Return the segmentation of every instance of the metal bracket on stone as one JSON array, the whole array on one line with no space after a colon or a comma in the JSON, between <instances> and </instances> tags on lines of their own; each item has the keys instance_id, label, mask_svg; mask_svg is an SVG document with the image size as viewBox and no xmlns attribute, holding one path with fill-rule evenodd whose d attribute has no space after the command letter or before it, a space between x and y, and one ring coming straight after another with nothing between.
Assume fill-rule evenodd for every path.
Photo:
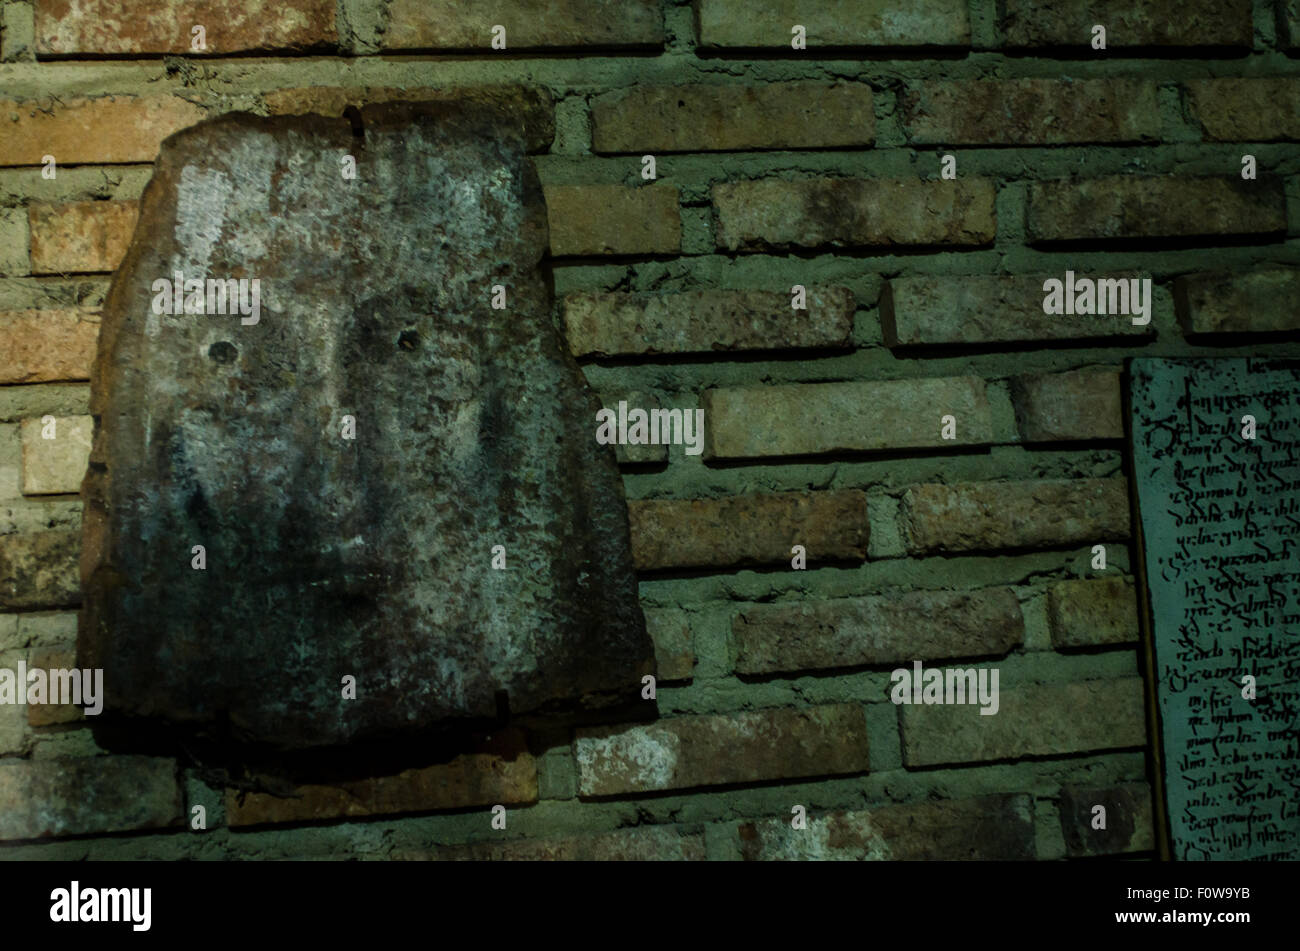
<instances>
[{"instance_id":1,"label":"metal bracket on stone","mask_svg":"<svg viewBox=\"0 0 1300 951\"><path fill-rule=\"evenodd\" d=\"M79 666L104 669L105 720L274 750L316 750L500 719L503 697L511 715L595 708L636 698L653 664L629 550L628 515L613 450L594 441L596 399L551 319L553 293L542 263L549 235L542 195L517 116L474 102L371 105L350 118L222 116L167 139L142 201L139 225L106 302L91 391L95 433L85 497ZM507 307L493 308L493 285L505 287ZM341 173L346 155L356 160L355 179Z\"/></svg>"}]
</instances>

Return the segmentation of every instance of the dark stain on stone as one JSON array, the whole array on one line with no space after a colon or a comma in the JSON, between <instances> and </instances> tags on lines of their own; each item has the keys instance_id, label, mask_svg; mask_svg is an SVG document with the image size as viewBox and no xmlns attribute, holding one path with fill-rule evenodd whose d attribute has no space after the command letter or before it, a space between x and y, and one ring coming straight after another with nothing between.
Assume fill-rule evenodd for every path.
<instances>
[{"instance_id":1,"label":"dark stain on stone","mask_svg":"<svg viewBox=\"0 0 1300 951\"><path fill-rule=\"evenodd\" d=\"M365 131L361 111L354 105L348 105L343 112L343 116L350 124L355 147L359 150L364 149Z\"/></svg>"},{"instance_id":2,"label":"dark stain on stone","mask_svg":"<svg viewBox=\"0 0 1300 951\"><path fill-rule=\"evenodd\" d=\"M209 357L215 362L222 365L228 365L233 363L238 357L238 349L231 343L227 341L220 341L210 346L208 352Z\"/></svg>"},{"instance_id":3,"label":"dark stain on stone","mask_svg":"<svg viewBox=\"0 0 1300 951\"><path fill-rule=\"evenodd\" d=\"M816 223L816 230L830 245L841 245L851 236L863 230L862 214L856 202L856 187L854 182L840 179L830 179L804 191L803 195L805 220Z\"/></svg>"},{"instance_id":4,"label":"dark stain on stone","mask_svg":"<svg viewBox=\"0 0 1300 951\"><path fill-rule=\"evenodd\" d=\"M1069 854L1073 856L1118 854L1128 851L1137 830L1137 818L1141 808L1130 785L1107 788L1084 788L1072 785L1062 786L1060 813L1062 831ZM1106 829L1093 829L1093 809L1099 805L1105 807Z\"/></svg>"}]
</instances>

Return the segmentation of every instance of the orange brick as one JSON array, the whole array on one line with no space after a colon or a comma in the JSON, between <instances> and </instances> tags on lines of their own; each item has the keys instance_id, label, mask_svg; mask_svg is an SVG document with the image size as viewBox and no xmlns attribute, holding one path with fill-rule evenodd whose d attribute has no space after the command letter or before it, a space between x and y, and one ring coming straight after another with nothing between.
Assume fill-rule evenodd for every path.
<instances>
[{"instance_id":1,"label":"orange brick","mask_svg":"<svg viewBox=\"0 0 1300 951\"><path fill-rule=\"evenodd\" d=\"M751 782L782 781L806 777L868 772L869 744L862 707L845 702L802 709L765 709L741 713L667 718L645 725L586 728L578 730L575 743L581 797L596 797Z\"/></svg>"},{"instance_id":2,"label":"orange brick","mask_svg":"<svg viewBox=\"0 0 1300 951\"><path fill-rule=\"evenodd\" d=\"M99 329L99 314L79 310L62 309L0 312L0 385L57 381L87 380L95 355Z\"/></svg>"},{"instance_id":3,"label":"orange brick","mask_svg":"<svg viewBox=\"0 0 1300 951\"><path fill-rule=\"evenodd\" d=\"M1103 541L1121 541L1129 538L1130 518L1126 481L1121 477L1106 478L979 482L951 484L923 484L910 487L902 498L902 518L912 554L1010 549L1060 548Z\"/></svg>"},{"instance_id":4,"label":"orange brick","mask_svg":"<svg viewBox=\"0 0 1300 951\"><path fill-rule=\"evenodd\" d=\"M31 271L36 274L110 272L116 269L127 249L138 215L138 201L89 201L59 204L37 203L28 208L31 234Z\"/></svg>"},{"instance_id":5,"label":"orange brick","mask_svg":"<svg viewBox=\"0 0 1300 951\"><path fill-rule=\"evenodd\" d=\"M410 769L394 775L359 779L331 784L299 786L291 798L258 792L240 794L237 790L227 789L226 808L229 826L330 819L466 808L511 803L533 803L538 797L536 762L527 750L521 733L505 732L486 742L480 750L463 754L446 763Z\"/></svg>"},{"instance_id":6,"label":"orange brick","mask_svg":"<svg viewBox=\"0 0 1300 951\"><path fill-rule=\"evenodd\" d=\"M869 536L866 494L858 490L848 490L759 494L695 500L637 500L629 503L630 534L634 563L642 571L676 568L711 568L789 563L793 544L804 545L812 562L859 561L865 558Z\"/></svg>"},{"instance_id":7,"label":"orange brick","mask_svg":"<svg viewBox=\"0 0 1300 951\"><path fill-rule=\"evenodd\" d=\"M79 721L85 718L81 707L71 703L53 703L53 683L48 686L47 702L27 705L28 722L31 727L39 727L56 725ZM76 670L75 648L70 645L58 647L47 647L34 650L28 664L29 670L40 669L47 672L53 670Z\"/></svg>"},{"instance_id":8,"label":"orange brick","mask_svg":"<svg viewBox=\"0 0 1300 951\"><path fill-rule=\"evenodd\" d=\"M0 121L4 121L4 135L0 137L0 166L42 165L46 155L52 155L59 165L151 162L156 159L161 141L174 132L203 119L204 109L175 96L109 96L91 99L0 101Z\"/></svg>"},{"instance_id":9,"label":"orange brick","mask_svg":"<svg viewBox=\"0 0 1300 951\"><path fill-rule=\"evenodd\" d=\"M335 0L283 0L271 5L231 3L220 0L35 0L35 38L37 55L95 54L182 53L189 55L215 55L248 50L287 50L312 48L336 44L338 37ZM196 24L204 27L205 50L195 50L192 45L192 29Z\"/></svg>"},{"instance_id":10,"label":"orange brick","mask_svg":"<svg viewBox=\"0 0 1300 951\"><path fill-rule=\"evenodd\" d=\"M550 225L550 245L553 256L618 255L676 253L680 248L681 229L677 188L665 185L629 189L620 185L583 185L579 186L546 186L544 190Z\"/></svg>"}]
</instances>

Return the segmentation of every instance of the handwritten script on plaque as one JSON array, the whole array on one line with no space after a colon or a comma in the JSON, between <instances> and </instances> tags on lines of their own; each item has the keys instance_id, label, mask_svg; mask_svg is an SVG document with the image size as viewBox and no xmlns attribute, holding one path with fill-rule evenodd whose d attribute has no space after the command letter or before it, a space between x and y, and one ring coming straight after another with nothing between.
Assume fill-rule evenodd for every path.
<instances>
[{"instance_id":1,"label":"handwritten script on plaque","mask_svg":"<svg viewBox=\"0 0 1300 951\"><path fill-rule=\"evenodd\" d=\"M1138 358L1131 364L1132 441L1152 613L1158 700L1173 858L1179 859L1300 859L1300 363L1246 359L1181 361Z\"/></svg>"}]
</instances>

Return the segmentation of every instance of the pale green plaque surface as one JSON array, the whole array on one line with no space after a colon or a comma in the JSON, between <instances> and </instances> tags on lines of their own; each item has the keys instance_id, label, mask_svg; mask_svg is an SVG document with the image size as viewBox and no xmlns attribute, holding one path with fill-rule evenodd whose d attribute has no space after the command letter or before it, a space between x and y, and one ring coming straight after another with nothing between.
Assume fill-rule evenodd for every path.
<instances>
[{"instance_id":1,"label":"pale green plaque surface","mask_svg":"<svg viewBox=\"0 0 1300 951\"><path fill-rule=\"evenodd\" d=\"M1300 364L1246 359L1200 360L1136 359L1131 365L1131 434L1150 595L1169 822L1174 859L1300 859Z\"/></svg>"}]
</instances>

